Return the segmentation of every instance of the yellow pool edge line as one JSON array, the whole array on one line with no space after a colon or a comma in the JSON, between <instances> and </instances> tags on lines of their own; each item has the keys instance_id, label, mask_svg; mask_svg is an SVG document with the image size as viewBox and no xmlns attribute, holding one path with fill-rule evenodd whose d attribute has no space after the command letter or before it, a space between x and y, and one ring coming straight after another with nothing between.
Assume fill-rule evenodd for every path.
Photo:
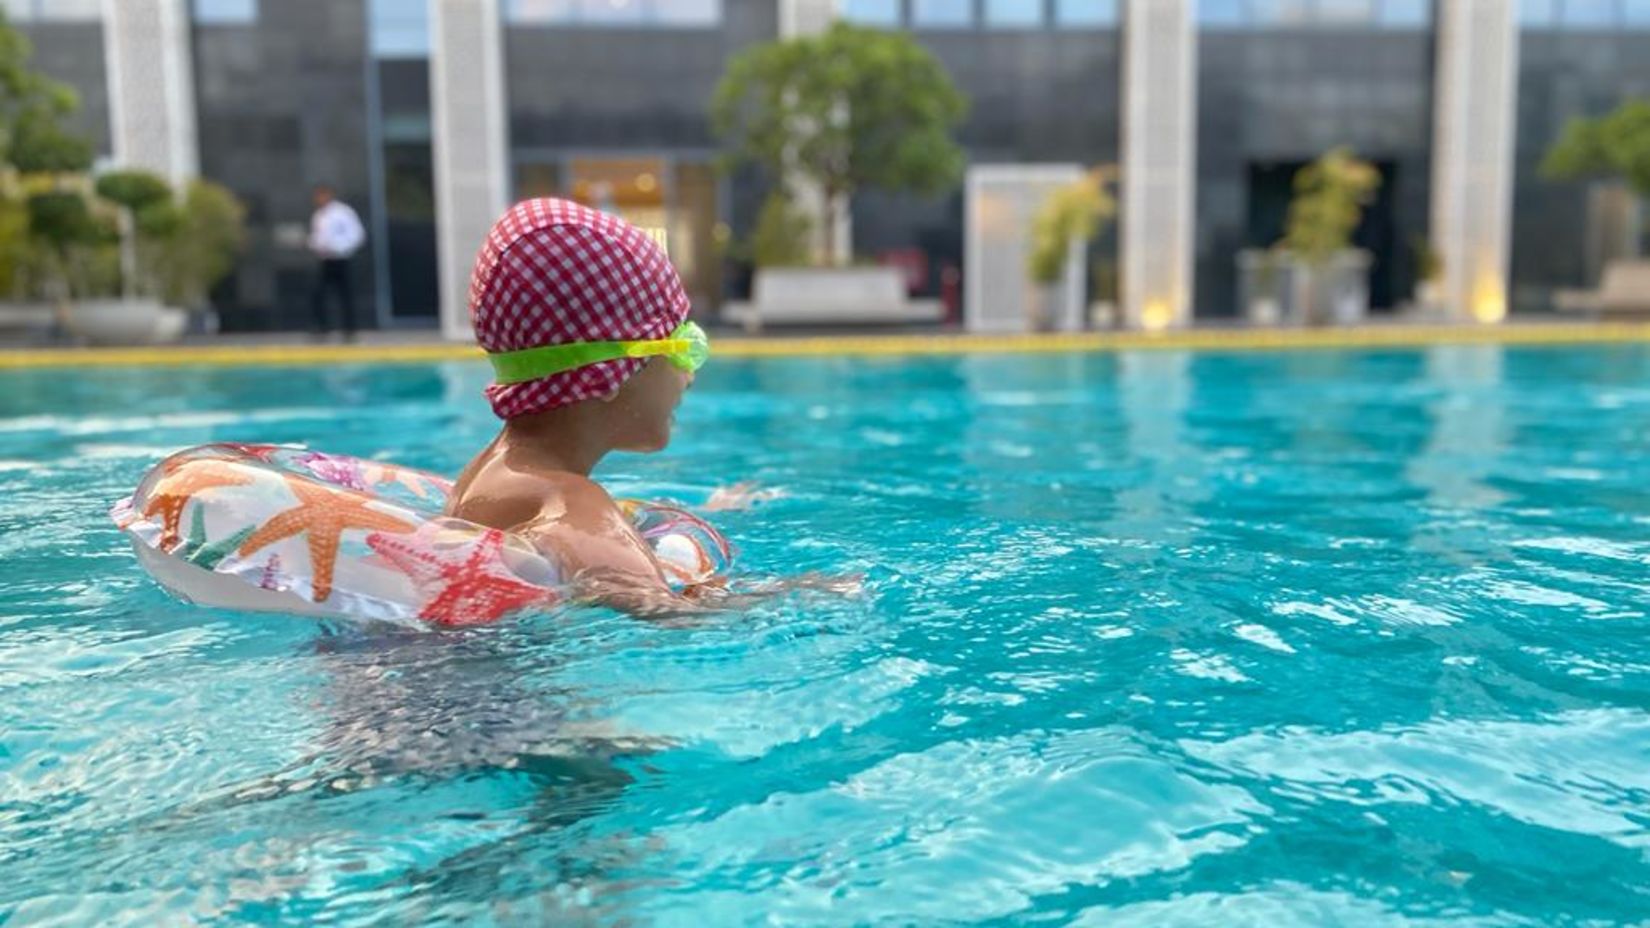
<instances>
[{"instance_id":1,"label":"yellow pool edge line","mask_svg":"<svg viewBox=\"0 0 1650 928\"><path fill-rule=\"evenodd\" d=\"M1382 325L1341 329L1198 329L1157 332L1101 332L1068 334L972 335L955 333L751 338L725 336L715 340L715 355L730 357L912 356L927 355L1072 353L1138 350L1197 350L1230 351L1422 347L1451 344L1562 345L1650 342L1650 323L1545 323L1489 325ZM300 366L334 364L388 364L480 359L480 350L462 342L406 345L201 345L129 348L23 349L0 351L0 369L171 366Z\"/></svg>"}]
</instances>

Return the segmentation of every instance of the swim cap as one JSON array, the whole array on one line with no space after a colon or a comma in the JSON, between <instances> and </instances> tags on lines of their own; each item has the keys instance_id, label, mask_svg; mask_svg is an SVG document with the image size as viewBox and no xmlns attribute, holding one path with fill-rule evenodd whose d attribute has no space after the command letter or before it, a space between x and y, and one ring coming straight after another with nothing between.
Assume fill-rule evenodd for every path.
<instances>
[{"instance_id":1,"label":"swim cap","mask_svg":"<svg viewBox=\"0 0 1650 928\"><path fill-rule=\"evenodd\" d=\"M684 321L691 305L678 276L659 244L624 220L565 200L542 198L524 201L511 208L492 228L479 252L471 278L469 298L472 321L479 345L490 354L578 342L664 339ZM612 394L644 365L646 359L626 358L601 362L520 383L490 385L485 391L496 415L506 420Z\"/></svg>"}]
</instances>

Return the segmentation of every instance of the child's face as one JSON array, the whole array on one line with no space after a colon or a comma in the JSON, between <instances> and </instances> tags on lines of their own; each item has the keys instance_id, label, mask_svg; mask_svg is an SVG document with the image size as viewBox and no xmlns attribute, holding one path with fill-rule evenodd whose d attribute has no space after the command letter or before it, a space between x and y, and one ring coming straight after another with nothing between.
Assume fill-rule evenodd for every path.
<instances>
[{"instance_id":1,"label":"child's face","mask_svg":"<svg viewBox=\"0 0 1650 928\"><path fill-rule=\"evenodd\" d=\"M618 449L636 452L652 452L661 450L668 445L671 435L674 413L685 391L693 382L693 375L679 369L660 356L648 360L640 372L629 379L614 398L610 411L616 424L615 445Z\"/></svg>"}]
</instances>

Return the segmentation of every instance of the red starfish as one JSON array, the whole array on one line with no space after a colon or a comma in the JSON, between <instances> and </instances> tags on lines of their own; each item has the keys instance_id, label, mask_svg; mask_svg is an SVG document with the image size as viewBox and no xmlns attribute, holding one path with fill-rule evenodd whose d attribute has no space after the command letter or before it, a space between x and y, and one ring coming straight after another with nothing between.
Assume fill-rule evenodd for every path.
<instances>
[{"instance_id":1,"label":"red starfish","mask_svg":"<svg viewBox=\"0 0 1650 928\"><path fill-rule=\"evenodd\" d=\"M429 595L419 618L447 626L484 624L527 606L554 602L558 596L555 590L521 581L501 558L505 534L493 528L481 532L474 543L445 549L429 544L427 532L420 531L421 539L403 540L377 534L367 537L368 545L411 579L420 591Z\"/></svg>"},{"instance_id":2,"label":"red starfish","mask_svg":"<svg viewBox=\"0 0 1650 928\"><path fill-rule=\"evenodd\" d=\"M337 555L342 533L353 528L405 534L413 531L413 525L401 519L367 508L371 499L356 492L333 490L292 475L285 475L287 484L298 499L299 505L272 517L241 545L238 554L243 557L280 540L307 532L313 577L314 603L325 602L330 597Z\"/></svg>"},{"instance_id":3,"label":"red starfish","mask_svg":"<svg viewBox=\"0 0 1650 928\"><path fill-rule=\"evenodd\" d=\"M164 525L159 547L164 551L170 551L182 542L179 533L185 507L195 495L212 488L251 485L253 477L230 464L216 459L193 458L180 461L169 460L164 467L162 478L149 493L143 511L145 518L152 518L159 513Z\"/></svg>"}]
</instances>

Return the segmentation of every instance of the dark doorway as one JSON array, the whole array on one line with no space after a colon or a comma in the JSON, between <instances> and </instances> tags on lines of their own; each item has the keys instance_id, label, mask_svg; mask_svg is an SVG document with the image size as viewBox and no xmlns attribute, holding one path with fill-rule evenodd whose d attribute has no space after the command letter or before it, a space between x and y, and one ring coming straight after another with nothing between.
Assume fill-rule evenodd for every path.
<instances>
[{"instance_id":1,"label":"dark doorway","mask_svg":"<svg viewBox=\"0 0 1650 928\"><path fill-rule=\"evenodd\" d=\"M392 320L433 319L438 314L439 290L437 251L437 234L433 196L433 157L429 143L387 143L384 147L384 173L390 291L393 297Z\"/></svg>"}]
</instances>

